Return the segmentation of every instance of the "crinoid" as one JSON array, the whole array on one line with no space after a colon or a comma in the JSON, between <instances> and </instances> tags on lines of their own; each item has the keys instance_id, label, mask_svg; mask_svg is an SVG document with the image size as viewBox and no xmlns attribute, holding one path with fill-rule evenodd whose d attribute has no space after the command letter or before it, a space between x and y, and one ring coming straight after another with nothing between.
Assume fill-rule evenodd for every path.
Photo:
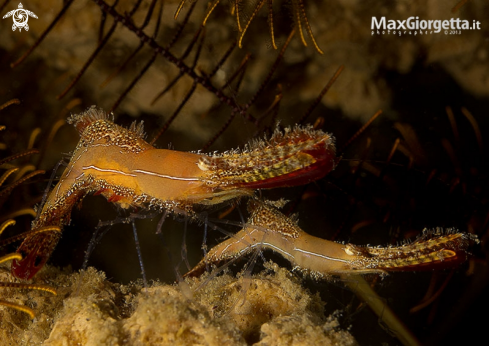
<instances>
[{"instance_id":1,"label":"crinoid","mask_svg":"<svg viewBox=\"0 0 489 346\"><path fill-rule=\"evenodd\" d=\"M268 9L268 22L271 42L271 46L277 50L277 45L275 39L274 16L274 0L263 0L257 1L253 4L251 1L235 0L232 6L232 13L236 18L236 24L239 35L238 44L241 49L244 36L252 22L258 14L266 2ZM323 52L319 47L314 37L306 12L306 2L303 0L292 0L290 4L280 3L281 12L291 10L290 16L295 23L295 27L300 34L300 38L304 46L307 46L303 28L304 26L314 46L318 53L323 54ZM215 8L222 1L216 0L211 4L202 24L205 25ZM175 13L176 20L187 1L188 0L181 0L176 12Z\"/></svg>"},{"instance_id":2,"label":"crinoid","mask_svg":"<svg viewBox=\"0 0 489 346\"><path fill-rule=\"evenodd\" d=\"M27 290L32 290L43 291L48 292L55 295L57 294L56 289L50 286L41 284L36 284L16 282L0 282L0 288L6 289ZM16 303L11 302L7 300L0 299L0 304L7 307L12 308L25 313L29 315L31 319L35 319L35 313L33 309L27 306ZM15 252L0 257L0 264L4 263L11 260L20 260L23 258L19 253ZM15 220L6 220L0 227L0 236L7 227L11 225L15 225ZM20 237L15 237L14 239L10 239L0 240L0 245L4 246L12 241L18 240L22 237L27 236L26 234L21 234Z\"/></svg>"},{"instance_id":3,"label":"crinoid","mask_svg":"<svg viewBox=\"0 0 489 346\"><path fill-rule=\"evenodd\" d=\"M28 150L21 153L16 154L0 159L0 169L5 170L0 178L0 206L4 211L3 205L7 203L7 199L14 189L18 187L28 180L45 172L41 170L37 170L31 165L18 166L10 163L38 152L30 148ZM36 215L32 208L16 209L9 213L1 213L0 218L3 224L0 224L0 237L7 227L15 225L15 221L13 218L23 215ZM16 282L0 282L0 288L23 289L45 291L56 295L56 290L52 287L40 284L32 284ZM35 316L34 310L27 306L0 299L0 305L15 309L23 312L29 315L32 320ZM23 258L19 253L13 252L0 257L0 264L12 260L19 260ZM25 233L6 239L0 240L0 246L4 247L8 244L23 239ZM8 106L12 104L19 104L18 100L14 99L0 106L0 111ZM7 145L2 143L3 150L7 150ZM0 126L0 131L5 130L5 126Z\"/></svg>"}]
</instances>

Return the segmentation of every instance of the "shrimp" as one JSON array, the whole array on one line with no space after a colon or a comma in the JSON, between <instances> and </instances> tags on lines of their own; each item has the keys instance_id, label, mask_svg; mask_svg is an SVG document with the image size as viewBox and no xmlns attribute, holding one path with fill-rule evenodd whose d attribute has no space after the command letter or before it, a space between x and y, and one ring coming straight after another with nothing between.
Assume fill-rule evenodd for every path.
<instances>
[{"instance_id":1,"label":"shrimp","mask_svg":"<svg viewBox=\"0 0 489 346\"><path fill-rule=\"evenodd\" d=\"M395 336L404 344L415 345L419 344L418 340L407 330L402 322L384 301L379 297L362 276L364 274L377 274L384 275L389 271L431 270L455 266L468 258L468 247L473 243L479 243L478 236L471 234L462 233L452 229L445 231L439 228L431 231L425 229L422 235L412 243L384 248L338 243L315 237L306 233L291 219L285 216L269 202L263 202L252 198L248 203L249 220L238 233L212 248L198 264L184 276L188 277L197 276L204 272L209 265L234 259L262 249L269 249L278 253L291 262L293 269L318 280L336 277L344 281L346 285L366 302Z\"/></svg>"},{"instance_id":2,"label":"shrimp","mask_svg":"<svg viewBox=\"0 0 489 346\"><path fill-rule=\"evenodd\" d=\"M478 237L472 234L462 233L452 229L445 231L439 228L431 231L425 229L422 236L413 242L402 245L382 248L339 243L315 237L306 233L292 220L284 215L270 204L253 199L248 202L248 208L251 215L245 226L234 236L212 248L202 260L190 271L185 275L196 276L203 272L208 265L243 256L259 248L270 249L280 254L292 263L294 269L318 279L334 275L344 277L349 274L365 274L369 273L384 274L388 271L424 270L445 267L452 267L466 260L468 255L467 251L470 244L479 242Z\"/></svg>"},{"instance_id":3,"label":"shrimp","mask_svg":"<svg viewBox=\"0 0 489 346\"><path fill-rule=\"evenodd\" d=\"M76 127L80 135L80 140L69 162L58 183L49 193L32 225L32 231L52 227L60 229L69 223L72 208L89 193L100 194L125 209L133 207L161 210L195 217L194 206L207 206L246 196L252 196L255 189L300 185L321 178L335 168L337 161L335 154L334 138L329 134L307 127L286 128L283 132L276 130L269 140L254 140L243 148L219 154L190 153L155 148L144 140L143 124L134 123L127 129L115 124L107 114L93 106L83 113L71 116L67 121ZM59 240L61 232L40 232L26 237L17 251L23 258L12 262L12 272L17 278L30 279L47 261Z\"/></svg>"}]
</instances>

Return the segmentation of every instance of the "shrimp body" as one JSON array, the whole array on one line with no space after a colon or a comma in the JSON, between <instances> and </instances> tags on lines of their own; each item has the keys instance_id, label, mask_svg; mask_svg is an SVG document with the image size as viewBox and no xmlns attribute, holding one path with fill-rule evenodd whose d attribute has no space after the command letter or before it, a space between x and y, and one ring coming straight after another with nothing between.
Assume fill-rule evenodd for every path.
<instances>
[{"instance_id":1,"label":"shrimp body","mask_svg":"<svg viewBox=\"0 0 489 346\"><path fill-rule=\"evenodd\" d=\"M439 229L430 232L426 230L423 235L412 243L394 247L372 247L338 243L315 237L306 233L292 220L270 205L256 200L250 200L249 205L251 215L245 227L234 236L212 248L205 257L186 275L193 276L198 275L204 271L207 263L215 263L243 256L257 249L270 249L279 253L292 263L294 268L318 278L326 277L332 275L343 276L349 274L382 273L389 271L421 270L455 266L465 260L468 255L467 250L470 244L478 241L477 236L453 231L443 232Z\"/></svg>"},{"instance_id":2,"label":"shrimp body","mask_svg":"<svg viewBox=\"0 0 489 346\"><path fill-rule=\"evenodd\" d=\"M242 149L219 154L208 155L155 148L144 140L142 124L133 124L127 129L113 123L104 112L93 107L81 114L72 116L68 121L76 126L80 134L80 140L68 165L57 184L48 196L32 226L33 230L49 227L61 228L69 222L72 208L89 193L100 194L123 208L135 207L170 211L193 216L193 205L212 205L231 199L252 195L255 189L297 185L321 178L335 168L336 160L333 139L329 134L306 127L297 127L281 132L277 130L269 140L254 141ZM42 232L27 237L17 251L22 254L23 259L13 261L12 271L15 276L25 279L30 278L45 264L59 239L61 232Z\"/></svg>"}]
</instances>

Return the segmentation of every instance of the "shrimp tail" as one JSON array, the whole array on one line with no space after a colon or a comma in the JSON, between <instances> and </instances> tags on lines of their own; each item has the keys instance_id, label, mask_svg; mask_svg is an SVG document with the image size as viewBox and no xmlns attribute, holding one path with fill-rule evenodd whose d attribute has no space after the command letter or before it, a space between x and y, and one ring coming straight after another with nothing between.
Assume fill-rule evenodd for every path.
<instances>
[{"instance_id":1,"label":"shrimp tail","mask_svg":"<svg viewBox=\"0 0 489 346\"><path fill-rule=\"evenodd\" d=\"M295 186L305 184L323 177L335 168L336 162L334 139L331 135L319 130L315 130L309 126L305 127L297 126L293 128L287 128L282 132L277 129L269 140L259 140L251 142L242 150L235 150L213 155L204 156L199 160L198 167L207 173L204 178L208 186L224 189L237 188L246 188L253 189Z\"/></svg>"}]
</instances>

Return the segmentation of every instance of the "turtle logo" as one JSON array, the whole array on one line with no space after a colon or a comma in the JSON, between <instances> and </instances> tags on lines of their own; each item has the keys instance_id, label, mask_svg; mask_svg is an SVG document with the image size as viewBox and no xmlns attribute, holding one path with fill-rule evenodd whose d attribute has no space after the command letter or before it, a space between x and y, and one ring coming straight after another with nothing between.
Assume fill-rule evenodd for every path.
<instances>
[{"instance_id":1,"label":"turtle logo","mask_svg":"<svg viewBox=\"0 0 489 346\"><path fill-rule=\"evenodd\" d=\"M3 18L4 19L11 16L13 17L13 23L12 30L15 31L17 27L18 28L20 33L23 27L27 32L29 30L28 21L28 17L30 16L37 19L37 15L30 11L23 9L23 5L19 2L18 9L14 10L11 11L4 15Z\"/></svg>"}]
</instances>

